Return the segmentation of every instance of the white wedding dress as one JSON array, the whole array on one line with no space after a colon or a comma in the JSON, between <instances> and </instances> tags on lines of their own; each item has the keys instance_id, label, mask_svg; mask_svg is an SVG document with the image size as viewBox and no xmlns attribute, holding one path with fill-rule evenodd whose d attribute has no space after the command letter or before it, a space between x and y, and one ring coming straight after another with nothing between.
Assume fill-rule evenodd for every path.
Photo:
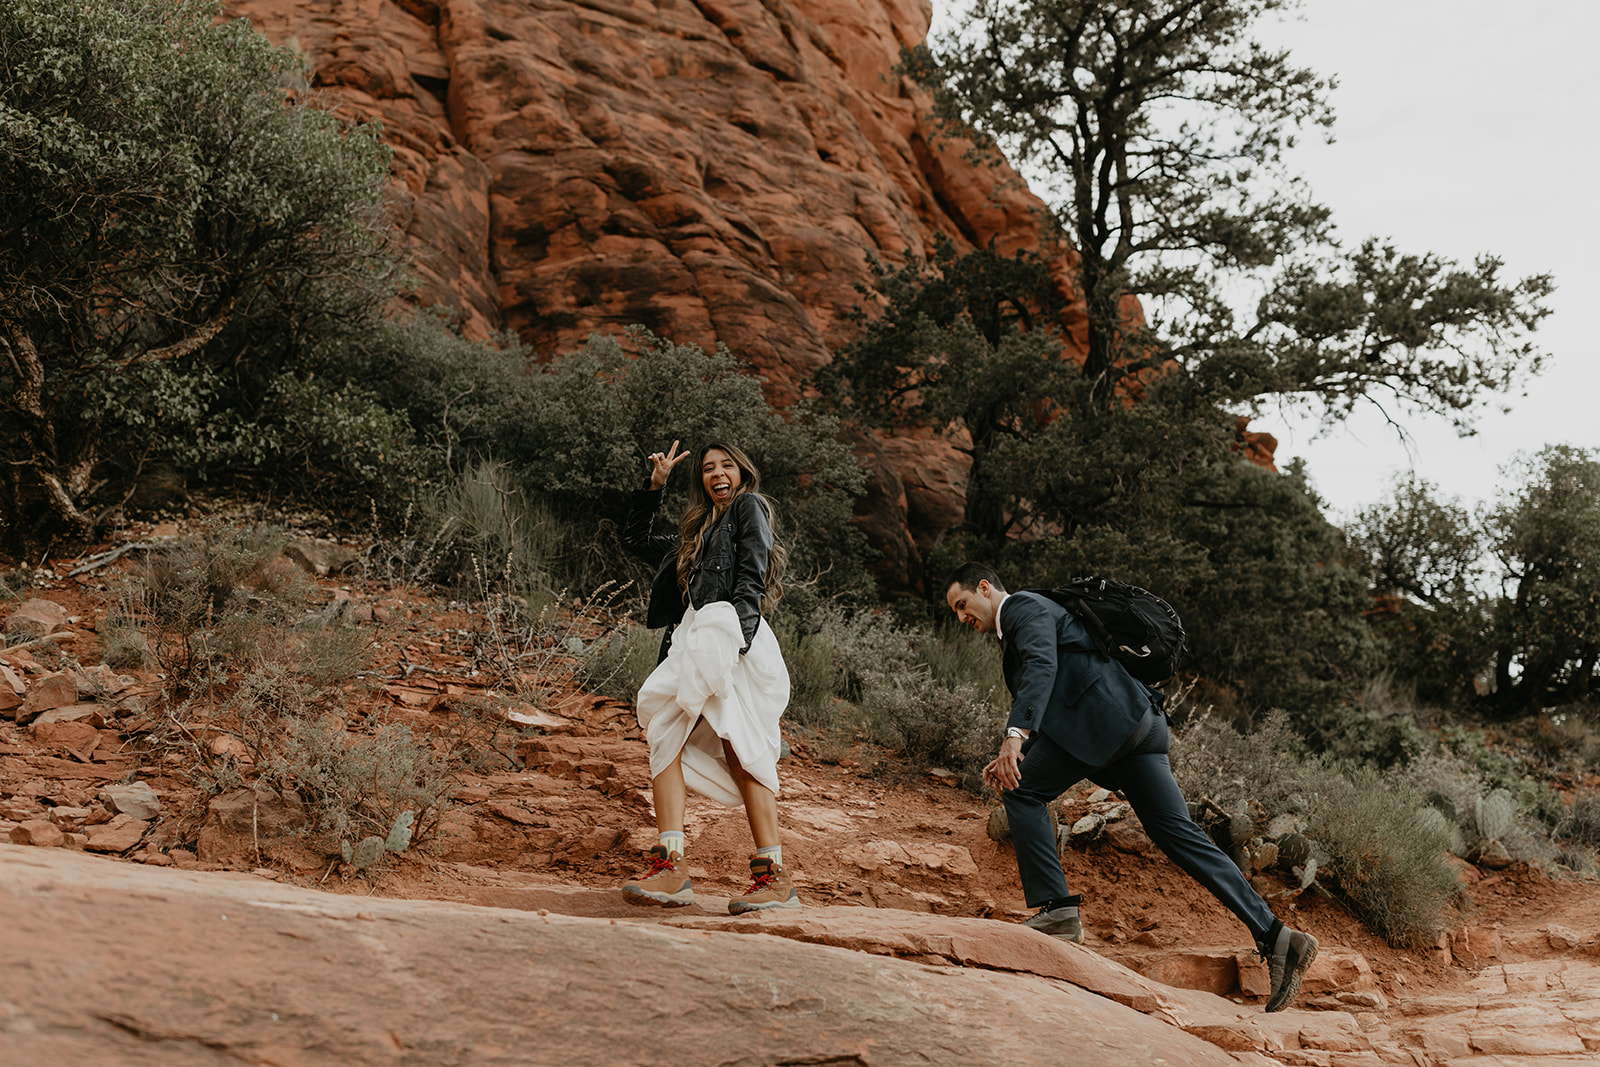
<instances>
[{"instance_id":1,"label":"white wedding dress","mask_svg":"<svg viewBox=\"0 0 1600 1067\"><path fill-rule=\"evenodd\" d=\"M781 746L779 721L790 697L790 680L777 640L763 618L746 655L738 654L744 640L733 603L719 600L700 609L689 607L674 633L667 658L652 672L638 692L637 716L649 742L652 779L666 769L681 751L686 786L731 808L743 804L720 742L727 740L744 769L776 795L779 789L776 765Z\"/></svg>"}]
</instances>

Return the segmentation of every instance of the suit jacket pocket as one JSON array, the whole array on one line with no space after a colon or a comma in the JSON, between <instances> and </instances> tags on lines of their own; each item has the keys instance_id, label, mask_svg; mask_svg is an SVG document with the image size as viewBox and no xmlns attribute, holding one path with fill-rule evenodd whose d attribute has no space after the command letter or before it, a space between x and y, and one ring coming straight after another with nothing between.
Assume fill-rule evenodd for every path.
<instances>
[{"instance_id":1,"label":"suit jacket pocket","mask_svg":"<svg viewBox=\"0 0 1600 1067\"><path fill-rule=\"evenodd\" d=\"M1088 693L1100 683L1101 677L1096 664L1085 656L1063 654L1059 661L1057 691L1060 695L1061 706L1066 709L1075 709Z\"/></svg>"}]
</instances>

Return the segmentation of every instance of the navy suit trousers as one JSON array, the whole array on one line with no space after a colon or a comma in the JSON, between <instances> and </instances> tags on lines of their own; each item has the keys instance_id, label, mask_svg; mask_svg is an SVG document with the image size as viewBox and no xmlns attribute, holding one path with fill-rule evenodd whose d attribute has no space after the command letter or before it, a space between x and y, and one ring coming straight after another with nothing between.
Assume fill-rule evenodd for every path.
<instances>
[{"instance_id":1,"label":"navy suit trousers","mask_svg":"<svg viewBox=\"0 0 1600 1067\"><path fill-rule=\"evenodd\" d=\"M1078 782L1088 777L1103 787L1120 791L1133 807L1151 840L1176 864L1206 888L1247 926L1258 944L1268 935L1276 918L1235 864L1190 817L1187 805L1172 774L1167 754L1171 740L1164 715L1156 713L1147 734L1126 754L1117 756L1104 767L1089 767L1043 734L1034 734L1022 763L1019 787L1002 793L1027 904L1032 908L1069 896L1049 818L1048 805Z\"/></svg>"}]
</instances>

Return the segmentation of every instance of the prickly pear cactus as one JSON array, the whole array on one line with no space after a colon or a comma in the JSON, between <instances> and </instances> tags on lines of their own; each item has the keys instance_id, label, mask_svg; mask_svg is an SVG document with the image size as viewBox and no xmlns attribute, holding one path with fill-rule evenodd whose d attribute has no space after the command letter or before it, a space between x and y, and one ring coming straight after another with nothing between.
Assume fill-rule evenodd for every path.
<instances>
[{"instance_id":1,"label":"prickly pear cactus","mask_svg":"<svg viewBox=\"0 0 1600 1067\"><path fill-rule=\"evenodd\" d=\"M1418 829L1423 832L1435 834L1445 839L1449 838L1450 821L1444 813L1433 807L1429 806L1420 808L1417 812L1416 819Z\"/></svg>"},{"instance_id":2,"label":"prickly pear cactus","mask_svg":"<svg viewBox=\"0 0 1600 1067\"><path fill-rule=\"evenodd\" d=\"M1277 843L1278 863L1282 869L1287 870L1302 867L1313 854L1312 842L1302 834L1291 832L1280 838Z\"/></svg>"},{"instance_id":3,"label":"prickly pear cactus","mask_svg":"<svg viewBox=\"0 0 1600 1067\"><path fill-rule=\"evenodd\" d=\"M414 812L407 810L398 815L384 843L384 848L388 851L397 853L405 850L411 843L413 830L412 829L415 816Z\"/></svg>"},{"instance_id":4,"label":"prickly pear cactus","mask_svg":"<svg viewBox=\"0 0 1600 1067\"><path fill-rule=\"evenodd\" d=\"M1481 837L1490 841L1501 839L1511 833L1515 824L1515 804L1509 792L1503 789L1496 789L1487 796L1477 800L1475 808L1476 826Z\"/></svg>"},{"instance_id":5,"label":"prickly pear cactus","mask_svg":"<svg viewBox=\"0 0 1600 1067\"><path fill-rule=\"evenodd\" d=\"M374 835L365 838L356 845L351 853L350 864L358 870L362 870L371 866L380 859L384 851L384 839Z\"/></svg>"}]
</instances>

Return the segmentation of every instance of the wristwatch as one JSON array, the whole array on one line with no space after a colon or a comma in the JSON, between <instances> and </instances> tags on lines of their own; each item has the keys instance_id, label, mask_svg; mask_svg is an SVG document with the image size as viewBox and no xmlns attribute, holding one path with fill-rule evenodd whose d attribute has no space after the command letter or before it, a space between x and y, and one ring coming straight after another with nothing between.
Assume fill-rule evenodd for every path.
<instances>
[{"instance_id":1,"label":"wristwatch","mask_svg":"<svg viewBox=\"0 0 1600 1067\"><path fill-rule=\"evenodd\" d=\"M1026 740L1029 735L1029 731L1015 727L1007 727L1006 734L1006 738L1016 738L1020 740Z\"/></svg>"}]
</instances>

